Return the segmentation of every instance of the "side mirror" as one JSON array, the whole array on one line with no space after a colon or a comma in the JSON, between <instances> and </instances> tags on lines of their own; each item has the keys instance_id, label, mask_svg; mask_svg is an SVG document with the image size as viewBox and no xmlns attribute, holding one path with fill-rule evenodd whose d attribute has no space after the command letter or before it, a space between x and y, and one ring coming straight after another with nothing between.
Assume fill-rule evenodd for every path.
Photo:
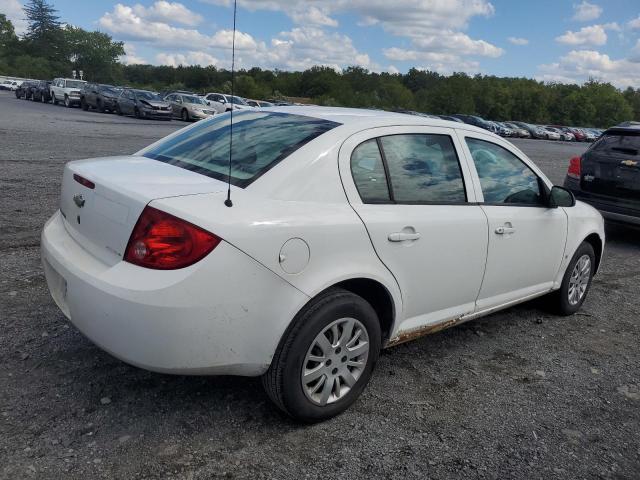
<instances>
[{"instance_id":1,"label":"side mirror","mask_svg":"<svg viewBox=\"0 0 640 480\"><path fill-rule=\"evenodd\" d=\"M206 104L209 106L211 106L211 102L210 101L206 101Z\"/></svg>"},{"instance_id":2,"label":"side mirror","mask_svg":"<svg viewBox=\"0 0 640 480\"><path fill-rule=\"evenodd\" d=\"M563 187L559 186L553 186L549 195L549 208L566 207L572 207L576 205L576 200L574 194L569 190Z\"/></svg>"}]
</instances>

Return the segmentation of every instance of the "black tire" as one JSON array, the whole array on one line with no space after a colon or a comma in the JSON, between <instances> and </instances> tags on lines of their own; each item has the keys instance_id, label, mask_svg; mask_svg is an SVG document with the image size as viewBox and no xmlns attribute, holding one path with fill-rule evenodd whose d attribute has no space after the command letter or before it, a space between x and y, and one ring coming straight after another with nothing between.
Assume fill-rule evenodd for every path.
<instances>
[{"instance_id":1,"label":"black tire","mask_svg":"<svg viewBox=\"0 0 640 480\"><path fill-rule=\"evenodd\" d=\"M137 106L136 108L135 106L134 110L134 114L135 118L136 118L140 119L141 117L140 116L140 112Z\"/></svg>"},{"instance_id":2,"label":"black tire","mask_svg":"<svg viewBox=\"0 0 640 480\"><path fill-rule=\"evenodd\" d=\"M590 289L596 265L596 259L594 250L591 244L583 242L576 251L568 265L564 275L560 289L552 293L550 297L550 305L553 311L559 315L568 316L574 314L580 309L586 298ZM588 255L590 262L590 268L587 286L584 293L577 303L573 304L569 301L569 293L571 277L575 267L578 262L584 255Z\"/></svg>"},{"instance_id":3,"label":"black tire","mask_svg":"<svg viewBox=\"0 0 640 480\"><path fill-rule=\"evenodd\" d=\"M185 109L183 109L181 113L181 118L183 121L188 122L190 119L188 111Z\"/></svg>"},{"instance_id":4,"label":"black tire","mask_svg":"<svg viewBox=\"0 0 640 480\"><path fill-rule=\"evenodd\" d=\"M40 99L42 103L47 103L46 96L47 95L43 93L42 95L41 93Z\"/></svg>"},{"instance_id":5,"label":"black tire","mask_svg":"<svg viewBox=\"0 0 640 480\"><path fill-rule=\"evenodd\" d=\"M54 92L52 96L52 101L54 105L58 105L58 100Z\"/></svg>"},{"instance_id":6,"label":"black tire","mask_svg":"<svg viewBox=\"0 0 640 480\"><path fill-rule=\"evenodd\" d=\"M118 104L116 104L115 109L115 111L118 116L122 116L123 114Z\"/></svg>"},{"instance_id":7,"label":"black tire","mask_svg":"<svg viewBox=\"0 0 640 480\"><path fill-rule=\"evenodd\" d=\"M101 100L97 100L97 111L101 113L105 113L105 110Z\"/></svg>"},{"instance_id":8,"label":"black tire","mask_svg":"<svg viewBox=\"0 0 640 480\"><path fill-rule=\"evenodd\" d=\"M68 95L65 94L64 99L64 106L67 108L71 108L72 106L71 102L68 96Z\"/></svg>"},{"instance_id":9,"label":"black tire","mask_svg":"<svg viewBox=\"0 0 640 480\"><path fill-rule=\"evenodd\" d=\"M287 331L283 336L273 358L270 368L262 377L262 383L270 399L284 412L298 421L309 423L319 422L340 414L353 404L367 385L379 356L381 345L381 331L378 316L370 304L362 298L348 291L340 289L331 289L312 300L296 317ZM343 318L354 318L364 326L369 339L369 351L366 365L350 390L341 398L323 406L314 403L307 397L302 382L302 371L307 353L317 336L334 321Z\"/></svg>"},{"instance_id":10,"label":"black tire","mask_svg":"<svg viewBox=\"0 0 640 480\"><path fill-rule=\"evenodd\" d=\"M88 111L89 109L89 105L87 103L85 98L82 98L81 101L81 107L83 111Z\"/></svg>"}]
</instances>

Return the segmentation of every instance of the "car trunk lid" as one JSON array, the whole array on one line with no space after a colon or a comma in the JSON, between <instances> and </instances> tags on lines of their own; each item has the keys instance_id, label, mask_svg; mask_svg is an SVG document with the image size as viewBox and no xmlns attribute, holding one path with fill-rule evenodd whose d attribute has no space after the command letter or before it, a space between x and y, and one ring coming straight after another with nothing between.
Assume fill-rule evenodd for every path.
<instances>
[{"instance_id":1,"label":"car trunk lid","mask_svg":"<svg viewBox=\"0 0 640 480\"><path fill-rule=\"evenodd\" d=\"M623 201L640 201L640 131L636 132L620 131L613 130L606 133L601 140L582 156L581 169L581 189L587 192L610 197L614 197Z\"/></svg>"},{"instance_id":2,"label":"car trunk lid","mask_svg":"<svg viewBox=\"0 0 640 480\"><path fill-rule=\"evenodd\" d=\"M60 209L65 219L65 226L70 235L87 250L108 264L114 264L122 259L131 233L144 207L153 200L161 198L219 192L225 189L226 185L221 181L165 163L143 157L125 156L70 162L65 167L63 176Z\"/></svg>"}]
</instances>

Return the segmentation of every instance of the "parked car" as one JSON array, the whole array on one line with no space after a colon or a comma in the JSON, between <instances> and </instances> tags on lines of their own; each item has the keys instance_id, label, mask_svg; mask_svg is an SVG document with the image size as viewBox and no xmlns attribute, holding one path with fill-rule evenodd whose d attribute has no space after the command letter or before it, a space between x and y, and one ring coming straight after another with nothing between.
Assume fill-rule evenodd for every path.
<instances>
[{"instance_id":1,"label":"parked car","mask_svg":"<svg viewBox=\"0 0 640 480\"><path fill-rule=\"evenodd\" d=\"M173 93L165 97L165 101L169 103L172 111L173 117L182 119L184 121L198 120L210 117L216 113L215 108L209 105L205 99L199 96L179 93Z\"/></svg>"},{"instance_id":2,"label":"parked car","mask_svg":"<svg viewBox=\"0 0 640 480\"><path fill-rule=\"evenodd\" d=\"M107 111L110 112L115 112L116 102L120 94L122 89L111 85L91 83L86 83L81 90L80 98L81 108L86 111L90 108L93 108L103 113Z\"/></svg>"},{"instance_id":3,"label":"parked car","mask_svg":"<svg viewBox=\"0 0 640 480\"><path fill-rule=\"evenodd\" d=\"M452 115L452 116L461 120L465 123L490 131L497 129L491 126L489 122L480 117L474 115L456 114ZM495 131L491 133L496 133Z\"/></svg>"},{"instance_id":4,"label":"parked car","mask_svg":"<svg viewBox=\"0 0 640 480\"><path fill-rule=\"evenodd\" d=\"M119 115L132 115L138 118L143 118L167 120L171 120L172 116L171 106L169 102L165 101L158 93L139 89L123 88L115 104L115 112Z\"/></svg>"},{"instance_id":5,"label":"parked car","mask_svg":"<svg viewBox=\"0 0 640 480\"><path fill-rule=\"evenodd\" d=\"M558 131L563 135L563 139L565 139L565 141L577 141L575 134L572 131L569 127L556 125L550 125L550 126Z\"/></svg>"},{"instance_id":6,"label":"parked car","mask_svg":"<svg viewBox=\"0 0 640 480\"><path fill-rule=\"evenodd\" d=\"M514 136L514 132L512 129L501 122L495 121L489 122L494 125L496 130L493 132L503 137L510 137Z\"/></svg>"},{"instance_id":7,"label":"parked car","mask_svg":"<svg viewBox=\"0 0 640 480\"><path fill-rule=\"evenodd\" d=\"M452 116L446 115L437 115L440 119L457 122L460 123L465 123L460 119Z\"/></svg>"},{"instance_id":8,"label":"parked car","mask_svg":"<svg viewBox=\"0 0 640 480\"><path fill-rule=\"evenodd\" d=\"M514 134L514 136L516 136L520 138L530 138L531 136L530 132L524 128L519 126L512 122L504 122L506 126L507 126L513 130Z\"/></svg>"},{"instance_id":9,"label":"parked car","mask_svg":"<svg viewBox=\"0 0 640 480\"><path fill-rule=\"evenodd\" d=\"M550 140L558 141L562 139L562 134L558 131L552 127L542 126L538 127L544 130L545 139Z\"/></svg>"},{"instance_id":10,"label":"parked car","mask_svg":"<svg viewBox=\"0 0 640 480\"><path fill-rule=\"evenodd\" d=\"M234 110L252 109L255 108L245 102L241 97L228 95L219 93L208 93L205 97L212 109L217 113L222 113Z\"/></svg>"},{"instance_id":11,"label":"parked car","mask_svg":"<svg viewBox=\"0 0 640 480\"><path fill-rule=\"evenodd\" d=\"M530 124L524 122L514 121L509 122L512 123L526 130L530 134L531 138L540 139L546 139L547 135L546 131L538 126Z\"/></svg>"},{"instance_id":12,"label":"parked car","mask_svg":"<svg viewBox=\"0 0 640 480\"><path fill-rule=\"evenodd\" d=\"M50 87L52 83L51 81L40 80L33 88L32 91L31 99L38 102L47 103L51 101L50 92Z\"/></svg>"},{"instance_id":13,"label":"parked car","mask_svg":"<svg viewBox=\"0 0 640 480\"><path fill-rule=\"evenodd\" d=\"M631 224L640 225L640 126L614 127L605 131L599 140L589 147L585 153L571 159L564 184L578 198L597 208L607 220Z\"/></svg>"},{"instance_id":14,"label":"parked car","mask_svg":"<svg viewBox=\"0 0 640 480\"><path fill-rule=\"evenodd\" d=\"M585 132L581 129L573 127L567 127L569 130L574 136L576 140L577 141L582 142L587 141L587 137Z\"/></svg>"},{"instance_id":15,"label":"parked car","mask_svg":"<svg viewBox=\"0 0 640 480\"><path fill-rule=\"evenodd\" d=\"M19 87L15 90L15 94L16 98L21 98L27 100L31 97L31 90L33 86L38 82L34 81L28 80L30 81L25 81L21 83Z\"/></svg>"},{"instance_id":16,"label":"parked car","mask_svg":"<svg viewBox=\"0 0 640 480\"><path fill-rule=\"evenodd\" d=\"M11 80L7 80L0 84L0 90L16 91L18 89L22 82L20 81Z\"/></svg>"},{"instance_id":17,"label":"parked car","mask_svg":"<svg viewBox=\"0 0 640 480\"><path fill-rule=\"evenodd\" d=\"M86 82L83 80L64 78L55 78L50 87L50 92L54 106L55 105L62 101L65 107L69 108L80 104L80 99L81 89Z\"/></svg>"},{"instance_id":18,"label":"parked car","mask_svg":"<svg viewBox=\"0 0 640 480\"><path fill-rule=\"evenodd\" d=\"M41 255L48 287L59 308L86 336L114 356L139 367L167 373L262 376L267 393L279 408L300 421L316 422L340 414L359 397L371 376L381 350L543 295L565 316L580 310L599 265L604 243L603 217L593 208L576 200L568 190L553 185L533 162L506 140L470 125L379 111L298 106L239 112L233 117L234 149L231 164L229 156L230 115L220 115L175 133L131 156L69 162L64 169L60 208L46 224L41 239Z\"/></svg>"},{"instance_id":19,"label":"parked car","mask_svg":"<svg viewBox=\"0 0 640 480\"><path fill-rule=\"evenodd\" d=\"M257 108L265 108L272 107L275 106L271 103L266 101L260 100L244 99L246 103L250 106Z\"/></svg>"}]
</instances>

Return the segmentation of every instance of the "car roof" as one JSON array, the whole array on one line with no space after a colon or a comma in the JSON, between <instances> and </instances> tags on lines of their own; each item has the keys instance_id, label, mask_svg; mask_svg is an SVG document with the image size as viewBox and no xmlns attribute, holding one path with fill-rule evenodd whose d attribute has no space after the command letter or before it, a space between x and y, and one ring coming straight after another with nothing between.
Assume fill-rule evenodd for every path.
<instances>
[{"instance_id":1,"label":"car roof","mask_svg":"<svg viewBox=\"0 0 640 480\"><path fill-rule=\"evenodd\" d=\"M301 115L336 122L348 127L363 128L368 128L399 125L431 126L436 127L462 129L479 132L485 134L494 135L486 130L472 125L464 124L454 121L379 110L336 107L304 106L276 106L269 108L269 112L276 112Z\"/></svg>"}]
</instances>

